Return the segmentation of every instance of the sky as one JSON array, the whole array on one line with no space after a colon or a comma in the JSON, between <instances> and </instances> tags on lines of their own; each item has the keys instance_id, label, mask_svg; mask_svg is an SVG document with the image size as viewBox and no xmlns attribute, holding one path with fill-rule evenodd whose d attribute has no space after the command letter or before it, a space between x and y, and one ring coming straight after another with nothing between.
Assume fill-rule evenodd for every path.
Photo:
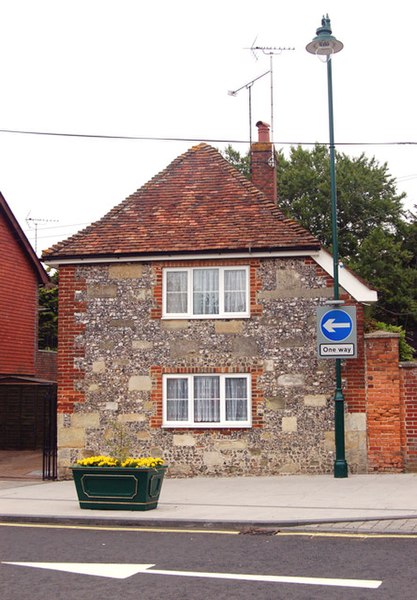
<instances>
[{"instance_id":1,"label":"sky","mask_svg":"<svg viewBox=\"0 0 417 600\"><path fill-rule=\"evenodd\" d=\"M0 0L0 190L38 253L98 219L168 165L175 158L202 140L221 150L229 143L242 153L247 153L249 138L249 94L246 84L273 68L273 112L271 116L271 79L268 73L256 81L251 88L252 139L256 140L256 121L273 121L273 137L276 148L288 153L291 145L301 144L308 149L316 142L329 142L326 65L304 50L320 25L323 14L329 13L334 35L344 43L344 50L333 57L334 126L337 150L353 156L364 154L388 165L390 174L396 179L398 192L406 192L405 208L412 209L417 203L417 86L415 82L417 4L412 0L255 0L213 0L209 2L177 0ZM267 51L251 51L251 46L276 48L271 59ZM104 136L137 137L142 139L116 139ZM228 91L243 88L233 97Z\"/></svg>"}]
</instances>

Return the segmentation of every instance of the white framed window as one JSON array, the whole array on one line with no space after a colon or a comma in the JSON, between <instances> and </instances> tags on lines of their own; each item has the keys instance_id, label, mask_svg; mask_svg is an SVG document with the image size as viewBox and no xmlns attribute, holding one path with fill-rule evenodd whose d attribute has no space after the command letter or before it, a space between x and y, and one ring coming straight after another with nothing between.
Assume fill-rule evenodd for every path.
<instances>
[{"instance_id":1,"label":"white framed window","mask_svg":"<svg viewBox=\"0 0 417 600\"><path fill-rule=\"evenodd\" d=\"M170 374L163 376L163 427L174 427L213 428L220 427L251 427L251 376L247 374Z\"/></svg>"},{"instance_id":2,"label":"white framed window","mask_svg":"<svg viewBox=\"0 0 417 600\"><path fill-rule=\"evenodd\" d=\"M163 317L168 318L236 318L249 317L249 266L232 266L224 267L166 268L163 272Z\"/></svg>"}]
</instances>

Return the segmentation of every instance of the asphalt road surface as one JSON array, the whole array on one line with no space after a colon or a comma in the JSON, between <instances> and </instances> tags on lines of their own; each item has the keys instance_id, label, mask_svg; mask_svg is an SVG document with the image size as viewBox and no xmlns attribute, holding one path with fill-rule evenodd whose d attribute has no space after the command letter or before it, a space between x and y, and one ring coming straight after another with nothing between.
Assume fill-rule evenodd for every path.
<instances>
[{"instance_id":1,"label":"asphalt road surface","mask_svg":"<svg viewBox=\"0 0 417 600\"><path fill-rule=\"evenodd\" d=\"M154 600L246 599L269 600L387 599L414 600L417 596L417 537L393 537L336 536L253 533L248 534L168 531L153 530L59 527L0 524L0 600L62 600Z\"/></svg>"}]
</instances>

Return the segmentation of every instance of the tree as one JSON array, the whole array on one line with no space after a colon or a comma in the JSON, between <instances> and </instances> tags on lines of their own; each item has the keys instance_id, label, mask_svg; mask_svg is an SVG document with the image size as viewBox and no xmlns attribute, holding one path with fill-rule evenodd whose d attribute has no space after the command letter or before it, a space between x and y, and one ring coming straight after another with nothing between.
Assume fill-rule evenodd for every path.
<instances>
[{"instance_id":1,"label":"tree","mask_svg":"<svg viewBox=\"0 0 417 600\"><path fill-rule=\"evenodd\" d=\"M39 290L39 338L38 345L40 349L57 350L57 344L58 309L58 270L51 274L48 270L51 281Z\"/></svg>"},{"instance_id":2,"label":"tree","mask_svg":"<svg viewBox=\"0 0 417 600\"><path fill-rule=\"evenodd\" d=\"M239 171L247 178L249 179L250 175L250 154L242 155L229 144L226 148L222 153L225 159L229 162Z\"/></svg>"},{"instance_id":3,"label":"tree","mask_svg":"<svg viewBox=\"0 0 417 600\"><path fill-rule=\"evenodd\" d=\"M336 153L339 248L340 255L346 260L353 260L357 257L361 244L376 228L386 232L396 233L404 217L403 200L406 194L397 194L395 181L389 174L387 164L381 165L373 158L368 158L363 154L355 158L350 157L345 154ZM288 215L293 217L312 232L327 248L332 246L330 192L330 173L329 156L326 146L317 145L310 151L299 147L291 148L289 160L280 152L278 161L279 201L280 208Z\"/></svg>"},{"instance_id":4,"label":"tree","mask_svg":"<svg viewBox=\"0 0 417 600\"><path fill-rule=\"evenodd\" d=\"M390 174L386 163L381 165L376 159L364 156L354 157L336 152L336 168L338 211L339 254L343 262L378 290L379 299L370 316L381 321L405 327L414 337L414 345L417 349L417 218L415 214L405 212L403 205L405 195L397 192L395 180ZM319 239L323 245L331 250L332 242L330 176L329 152L324 145L316 145L312 150L306 150L299 146L291 148L289 158L285 157L282 151L278 153L277 172L279 207L286 215L298 221ZM248 173L249 156L242 156L229 146L224 156L244 174Z\"/></svg>"}]
</instances>

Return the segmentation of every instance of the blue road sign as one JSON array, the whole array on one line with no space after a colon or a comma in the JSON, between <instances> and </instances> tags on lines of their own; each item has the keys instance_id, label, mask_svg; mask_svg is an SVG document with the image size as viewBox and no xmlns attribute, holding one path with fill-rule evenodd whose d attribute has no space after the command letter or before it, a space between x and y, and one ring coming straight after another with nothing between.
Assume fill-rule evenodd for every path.
<instances>
[{"instance_id":1,"label":"blue road sign","mask_svg":"<svg viewBox=\"0 0 417 600\"><path fill-rule=\"evenodd\" d=\"M326 312L322 317L320 323L320 331L323 336L330 341L338 342L346 339L352 333L353 327L353 322L350 315L342 309L333 309Z\"/></svg>"}]
</instances>

